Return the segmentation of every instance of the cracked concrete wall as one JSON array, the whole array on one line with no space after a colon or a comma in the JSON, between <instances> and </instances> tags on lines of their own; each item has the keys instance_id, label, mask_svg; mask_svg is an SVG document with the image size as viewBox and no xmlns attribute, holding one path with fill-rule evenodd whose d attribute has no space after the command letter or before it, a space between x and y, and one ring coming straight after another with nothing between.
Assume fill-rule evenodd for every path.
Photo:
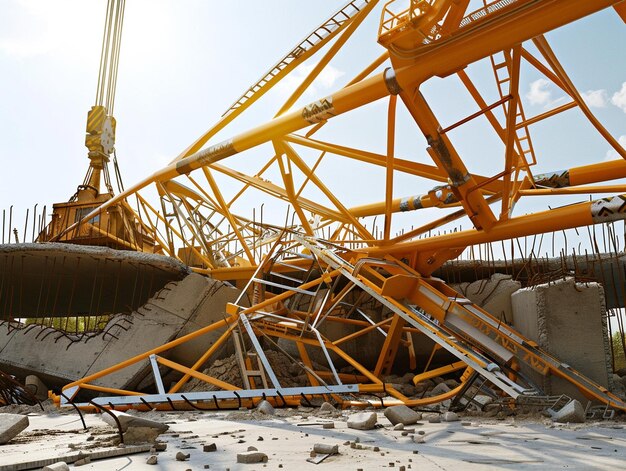
<instances>
[{"instance_id":1,"label":"cracked concrete wall","mask_svg":"<svg viewBox=\"0 0 626 471\"><path fill-rule=\"evenodd\" d=\"M13 329L7 323L0 325L0 365L3 370L19 375L37 374L50 386L60 386L97 372L161 345L224 317L226 304L235 300L239 294L238 290L225 283L192 273L181 281L169 283L133 313L114 316L101 334L73 341L72 337L52 329L35 326L19 330ZM147 359L94 382L99 385L123 389L135 387L150 370ZM203 335L192 344L173 350L165 356L187 365L192 364L219 336L223 330Z\"/></svg>"},{"instance_id":2,"label":"cracked concrete wall","mask_svg":"<svg viewBox=\"0 0 626 471\"><path fill-rule=\"evenodd\" d=\"M571 278L520 290L512 295L512 303L515 321L514 326L521 334L536 342L543 349L600 385L610 389L612 385L611 358L605 312L604 291L600 283L577 283ZM545 377L527 368L524 370L549 395L565 394L582 401L585 405L587 400L573 385L563 379L552 376Z\"/></svg>"}]
</instances>

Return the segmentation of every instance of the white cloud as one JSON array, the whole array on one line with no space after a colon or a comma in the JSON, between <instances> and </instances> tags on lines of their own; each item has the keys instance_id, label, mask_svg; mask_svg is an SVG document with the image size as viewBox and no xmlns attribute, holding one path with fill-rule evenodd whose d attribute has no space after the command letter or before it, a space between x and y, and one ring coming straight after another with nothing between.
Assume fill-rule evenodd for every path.
<instances>
[{"instance_id":1,"label":"white cloud","mask_svg":"<svg viewBox=\"0 0 626 471\"><path fill-rule=\"evenodd\" d=\"M332 89L339 78L346 73L332 66L329 65L324 68L305 93L305 96L311 96L316 97L328 90ZM306 64L298 67L290 74L281 81L281 85L282 91L281 95L290 95L302 82L309 74L317 64Z\"/></svg>"},{"instance_id":2,"label":"white cloud","mask_svg":"<svg viewBox=\"0 0 626 471\"><path fill-rule=\"evenodd\" d=\"M547 109L560 104L565 100L565 96L554 98L553 96L552 83L544 78L541 78L531 82L529 91L526 93L526 97L530 102L531 105L540 105Z\"/></svg>"},{"instance_id":3,"label":"white cloud","mask_svg":"<svg viewBox=\"0 0 626 471\"><path fill-rule=\"evenodd\" d=\"M589 90L586 92L580 93L583 99L589 107L600 108L606 108L608 101L608 95L606 90L602 89L596 90Z\"/></svg>"},{"instance_id":4,"label":"white cloud","mask_svg":"<svg viewBox=\"0 0 626 471\"><path fill-rule=\"evenodd\" d=\"M611 103L626 113L626 82L623 82L622 85L621 90L613 94L611 99Z\"/></svg>"},{"instance_id":5,"label":"white cloud","mask_svg":"<svg viewBox=\"0 0 626 471\"><path fill-rule=\"evenodd\" d=\"M604 160L606 161L619 159L623 158L613 149L609 149L607 152ZM621 135L618 140L619 144L625 149L626 149L626 135Z\"/></svg>"},{"instance_id":6,"label":"white cloud","mask_svg":"<svg viewBox=\"0 0 626 471\"><path fill-rule=\"evenodd\" d=\"M530 89L526 96L529 100L532 105L546 105L551 101L551 97L552 93L549 89L550 82L545 79L541 78L536 80L530 84Z\"/></svg>"}]
</instances>

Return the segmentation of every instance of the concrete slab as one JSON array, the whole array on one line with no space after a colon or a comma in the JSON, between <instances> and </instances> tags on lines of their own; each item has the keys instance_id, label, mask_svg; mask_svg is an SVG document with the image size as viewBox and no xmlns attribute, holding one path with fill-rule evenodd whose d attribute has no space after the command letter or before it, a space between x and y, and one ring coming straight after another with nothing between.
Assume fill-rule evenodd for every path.
<instances>
[{"instance_id":1,"label":"concrete slab","mask_svg":"<svg viewBox=\"0 0 626 471\"><path fill-rule=\"evenodd\" d=\"M233 302L239 294L238 290L225 283L195 274L191 274L180 281L170 282L144 304L131 314L121 314L113 317L99 335L78 337L67 335L53 329L34 325L18 331L7 324L0 325L0 369L21 376L35 373L50 387L58 387L102 370L223 318L227 302ZM112 374L95 383L118 389L131 389L142 381L151 371L147 360ZM172 350L168 355L174 360L190 366L218 338L222 331L218 330L202 336L188 345Z\"/></svg>"},{"instance_id":2,"label":"concrete slab","mask_svg":"<svg viewBox=\"0 0 626 471\"><path fill-rule=\"evenodd\" d=\"M16 414L10 414L0 413L0 446L10 441L21 432L27 428L29 424L29 420L27 416Z\"/></svg>"},{"instance_id":3,"label":"concrete slab","mask_svg":"<svg viewBox=\"0 0 626 471\"><path fill-rule=\"evenodd\" d=\"M521 334L537 342L539 346L563 362L582 373L595 382L610 389L612 382L610 349L605 314L603 287L597 283L575 283L572 278L517 291L511 296L515 322L514 326ZM554 377L544 377L533 371L525 369L534 381L542 387L547 395L565 394L586 404L587 400L578 389L565 380Z\"/></svg>"},{"instance_id":4,"label":"concrete slab","mask_svg":"<svg viewBox=\"0 0 626 471\"><path fill-rule=\"evenodd\" d=\"M84 246L58 243L37 243L33 244L0 244L0 299L5 300L0 307L0 319L7 320L14 318L75 316L89 314L94 315L115 312L129 312L145 303L154 293L171 281L179 280L190 274L190 269L175 259L161 255L109 249L105 247Z\"/></svg>"}]
</instances>

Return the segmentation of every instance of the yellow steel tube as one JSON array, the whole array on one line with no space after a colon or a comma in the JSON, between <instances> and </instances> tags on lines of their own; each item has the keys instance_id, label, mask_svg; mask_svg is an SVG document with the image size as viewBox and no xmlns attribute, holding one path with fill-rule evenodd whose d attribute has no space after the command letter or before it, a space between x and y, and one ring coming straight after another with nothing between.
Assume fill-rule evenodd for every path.
<instances>
[{"instance_id":1,"label":"yellow steel tube","mask_svg":"<svg viewBox=\"0 0 626 471\"><path fill-rule=\"evenodd\" d=\"M431 251L448 248L463 247L476 244L554 231L575 227L590 225L594 223L591 212L591 202L578 204L509 219L508 221L496 225L488 232L473 230L461 231L395 245L391 247L375 247L355 250L355 252L365 252L373 255L387 253L406 253L425 250Z\"/></svg>"},{"instance_id":2,"label":"yellow steel tube","mask_svg":"<svg viewBox=\"0 0 626 471\"><path fill-rule=\"evenodd\" d=\"M66 385L63 390L76 386L84 387L83 385L89 382L120 370L135 363L149 358L153 354L158 354L169 349L177 346L195 338L225 326L237 320L229 317L181 337L131 358L105 369Z\"/></svg>"},{"instance_id":3,"label":"yellow steel tube","mask_svg":"<svg viewBox=\"0 0 626 471\"><path fill-rule=\"evenodd\" d=\"M519 190L519 194L523 196L534 196L557 195L585 194L594 193L607 193L626 192L626 185L616 185L614 186L591 186L575 187L553 188L525 189Z\"/></svg>"},{"instance_id":4,"label":"yellow steel tube","mask_svg":"<svg viewBox=\"0 0 626 471\"><path fill-rule=\"evenodd\" d=\"M392 218L393 188L393 167L395 140L395 123L397 98L394 94L389 97L388 111L387 144L386 179L385 190L385 203L384 232L383 239L389 242Z\"/></svg>"},{"instance_id":5,"label":"yellow steel tube","mask_svg":"<svg viewBox=\"0 0 626 471\"><path fill-rule=\"evenodd\" d=\"M626 161L621 159L617 160L612 160L584 166L574 167L569 169L569 175L570 185L574 186L579 185L607 181L626 177Z\"/></svg>"}]
</instances>

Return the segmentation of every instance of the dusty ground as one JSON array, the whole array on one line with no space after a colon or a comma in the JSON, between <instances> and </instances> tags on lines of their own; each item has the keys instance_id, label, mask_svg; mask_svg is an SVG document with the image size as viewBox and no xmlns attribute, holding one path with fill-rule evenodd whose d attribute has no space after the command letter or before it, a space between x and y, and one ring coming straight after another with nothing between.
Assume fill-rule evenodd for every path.
<instances>
[{"instance_id":1,"label":"dusty ground","mask_svg":"<svg viewBox=\"0 0 626 471\"><path fill-rule=\"evenodd\" d=\"M562 469L623 469L626 458L626 422L609 421L580 424L554 424L541 416L492 419L462 416L459 422L430 423L426 421L407 427L415 432L407 434L395 430L379 410L378 417L379 428L368 431L347 429L346 418L352 411L337 412L331 415L318 414L317 409L300 408L289 410L277 410L275 416L264 416L256 412L149 412L142 416L170 424L170 430L158 438L167 443L167 449L159 453L157 466L145 464L150 452L95 461L80 467L81 470L218 470L355 470L402 469L410 470ZM0 446L0 470L21 469L10 466L34 460L70 455L82 450L87 453L103 450L118 449L116 431L107 425L96 415L86 415L88 430L84 432L77 414L50 411L29 412L30 427L8 444ZM316 465L306 461L315 443L338 444L340 453ZM247 450L252 445L270 458L266 464L236 464L236 454ZM175 461L175 454L180 451L191 454L188 461ZM216 444L217 452L203 452L203 445ZM422 435L425 443L413 443L412 435ZM334 422L335 429L322 429L324 422Z\"/></svg>"}]
</instances>

